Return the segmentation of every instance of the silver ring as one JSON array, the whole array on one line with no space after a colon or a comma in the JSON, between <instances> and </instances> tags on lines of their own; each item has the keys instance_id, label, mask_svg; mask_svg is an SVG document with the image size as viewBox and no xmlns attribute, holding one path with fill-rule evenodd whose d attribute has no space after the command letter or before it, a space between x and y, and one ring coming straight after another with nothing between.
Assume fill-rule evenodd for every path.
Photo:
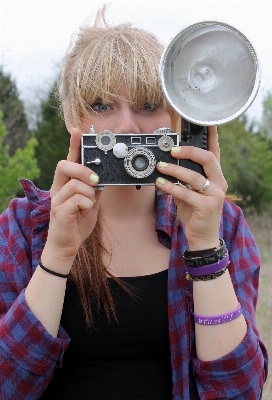
<instances>
[{"instance_id":1,"label":"silver ring","mask_svg":"<svg viewBox=\"0 0 272 400\"><path fill-rule=\"evenodd\" d=\"M209 180L206 180L206 181L203 187L200 191L200 192L204 192L209 186L210 183Z\"/></svg>"}]
</instances>

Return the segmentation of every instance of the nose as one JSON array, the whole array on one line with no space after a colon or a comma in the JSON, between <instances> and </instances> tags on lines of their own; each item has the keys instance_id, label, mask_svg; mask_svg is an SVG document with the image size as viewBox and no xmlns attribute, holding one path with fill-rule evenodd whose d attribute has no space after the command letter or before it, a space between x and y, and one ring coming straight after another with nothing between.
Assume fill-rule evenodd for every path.
<instances>
[{"instance_id":1,"label":"nose","mask_svg":"<svg viewBox=\"0 0 272 400\"><path fill-rule=\"evenodd\" d=\"M114 131L115 133L124 134L132 133L133 134L139 134L141 131L140 126L139 115L138 117L136 113L129 105L125 105L127 106L119 110L118 115L116 118L114 126Z\"/></svg>"}]
</instances>

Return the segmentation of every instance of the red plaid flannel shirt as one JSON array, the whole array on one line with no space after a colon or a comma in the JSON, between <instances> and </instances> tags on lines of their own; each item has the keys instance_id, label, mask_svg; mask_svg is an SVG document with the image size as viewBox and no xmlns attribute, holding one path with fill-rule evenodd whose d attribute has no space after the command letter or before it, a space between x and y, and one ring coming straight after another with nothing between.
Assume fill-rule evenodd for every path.
<instances>
[{"instance_id":1,"label":"red plaid flannel shirt","mask_svg":"<svg viewBox=\"0 0 272 400\"><path fill-rule=\"evenodd\" d=\"M241 344L229 354L215 361L203 362L196 358L194 335L192 282L186 280L182 254L188 246L182 227L175 222L175 208L172 197L165 195L157 195L157 218L156 227L159 241L171 249L171 253L168 277L169 330L171 350L174 400L190 400L203 399L207 400L230 399L253 400L260 399L267 372L268 357L265 347L260 340L255 319L260 262L258 250L240 208L225 200L223 209L220 230L220 236L224 238L230 254L230 264L229 269L234 287L248 325L247 333ZM0 399L29 400L39 399L49 382L55 369L61 367L63 355L69 344L70 339L61 326L59 329L58 338L54 338L47 332L28 307L25 300L24 291L37 265L46 240L49 220L50 206L49 193L38 189L28 180L20 180L27 197L12 200L8 208L0 217Z\"/></svg>"}]
</instances>

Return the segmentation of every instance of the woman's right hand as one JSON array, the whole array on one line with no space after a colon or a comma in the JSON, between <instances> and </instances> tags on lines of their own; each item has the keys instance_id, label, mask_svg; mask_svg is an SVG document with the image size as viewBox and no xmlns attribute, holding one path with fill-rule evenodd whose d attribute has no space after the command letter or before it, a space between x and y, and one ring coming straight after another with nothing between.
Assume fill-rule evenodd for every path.
<instances>
[{"instance_id":1,"label":"woman's right hand","mask_svg":"<svg viewBox=\"0 0 272 400\"><path fill-rule=\"evenodd\" d=\"M96 223L99 207L99 203L101 191L95 191L94 187L98 181L98 177L88 168L80 164L81 138L81 133L79 129L73 127L70 142L69 153L67 159L59 162L56 169L53 183L50 191L51 203L51 209L48 236L42 255L41 260L46 267L55 271L66 274L69 273L72 264L80 246L93 230Z\"/></svg>"}]
</instances>

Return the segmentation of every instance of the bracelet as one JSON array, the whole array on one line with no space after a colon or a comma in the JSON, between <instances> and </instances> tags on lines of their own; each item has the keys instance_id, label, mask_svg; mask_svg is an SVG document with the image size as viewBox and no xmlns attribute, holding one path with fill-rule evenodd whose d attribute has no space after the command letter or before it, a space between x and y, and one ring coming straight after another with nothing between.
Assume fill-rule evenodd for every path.
<instances>
[{"instance_id":1,"label":"bracelet","mask_svg":"<svg viewBox=\"0 0 272 400\"><path fill-rule=\"evenodd\" d=\"M213 253L219 249L220 248L221 248L224 242L221 238L219 239L220 243L219 247L215 247L213 248L200 250L194 251L190 251L189 248L184 252L184 257L193 258L198 257L202 257L207 256Z\"/></svg>"},{"instance_id":2,"label":"bracelet","mask_svg":"<svg viewBox=\"0 0 272 400\"><path fill-rule=\"evenodd\" d=\"M189 275L196 276L205 276L219 271L223 269L228 266L229 261L229 257L228 252L225 257L217 262L212 264L200 267L198 268L185 266L187 267L187 272Z\"/></svg>"},{"instance_id":3,"label":"bracelet","mask_svg":"<svg viewBox=\"0 0 272 400\"><path fill-rule=\"evenodd\" d=\"M40 259L39 264L40 268L49 273L56 276L63 278L68 278L69 274L66 275L62 274L59 273L48 269L46 267L45 268L41 262L41 261Z\"/></svg>"},{"instance_id":4,"label":"bracelet","mask_svg":"<svg viewBox=\"0 0 272 400\"><path fill-rule=\"evenodd\" d=\"M206 281L215 279L220 276L224 274L226 271L228 267L227 266L221 270L218 271L214 273L208 274L210 275L198 276L194 276L187 273L186 275L186 279L188 280L199 281Z\"/></svg>"},{"instance_id":5,"label":"bracelet","mask_svg":"<svg viewBox=\"0 0 272 400\"><path fill-rule=\"evenodd\" d=\"M202 257L192 257L189 251L187 249L183 254L184 261L186 266L193 267L199 267L213 263L214 263L220 260L226 255L227 251L227 249L225 243L222 238L220 240L221 246L213 252L206 255Z\"/></svg>"},{"instance_id":6,"label":"bracelet","mask_svg":"<svg viewBox=\"0 0 272 400\"><path fill-rule=\"evenodd\" d=\"M216 325L224 323L229 322L239 317L242 313L242 311L240 303L238 303L238 307L235 310L228 313L218 315L214 316L202 316L195 313L193 313L194 317L194 321L199 324L206 325Z\"/></svg>"}]
</instances>

